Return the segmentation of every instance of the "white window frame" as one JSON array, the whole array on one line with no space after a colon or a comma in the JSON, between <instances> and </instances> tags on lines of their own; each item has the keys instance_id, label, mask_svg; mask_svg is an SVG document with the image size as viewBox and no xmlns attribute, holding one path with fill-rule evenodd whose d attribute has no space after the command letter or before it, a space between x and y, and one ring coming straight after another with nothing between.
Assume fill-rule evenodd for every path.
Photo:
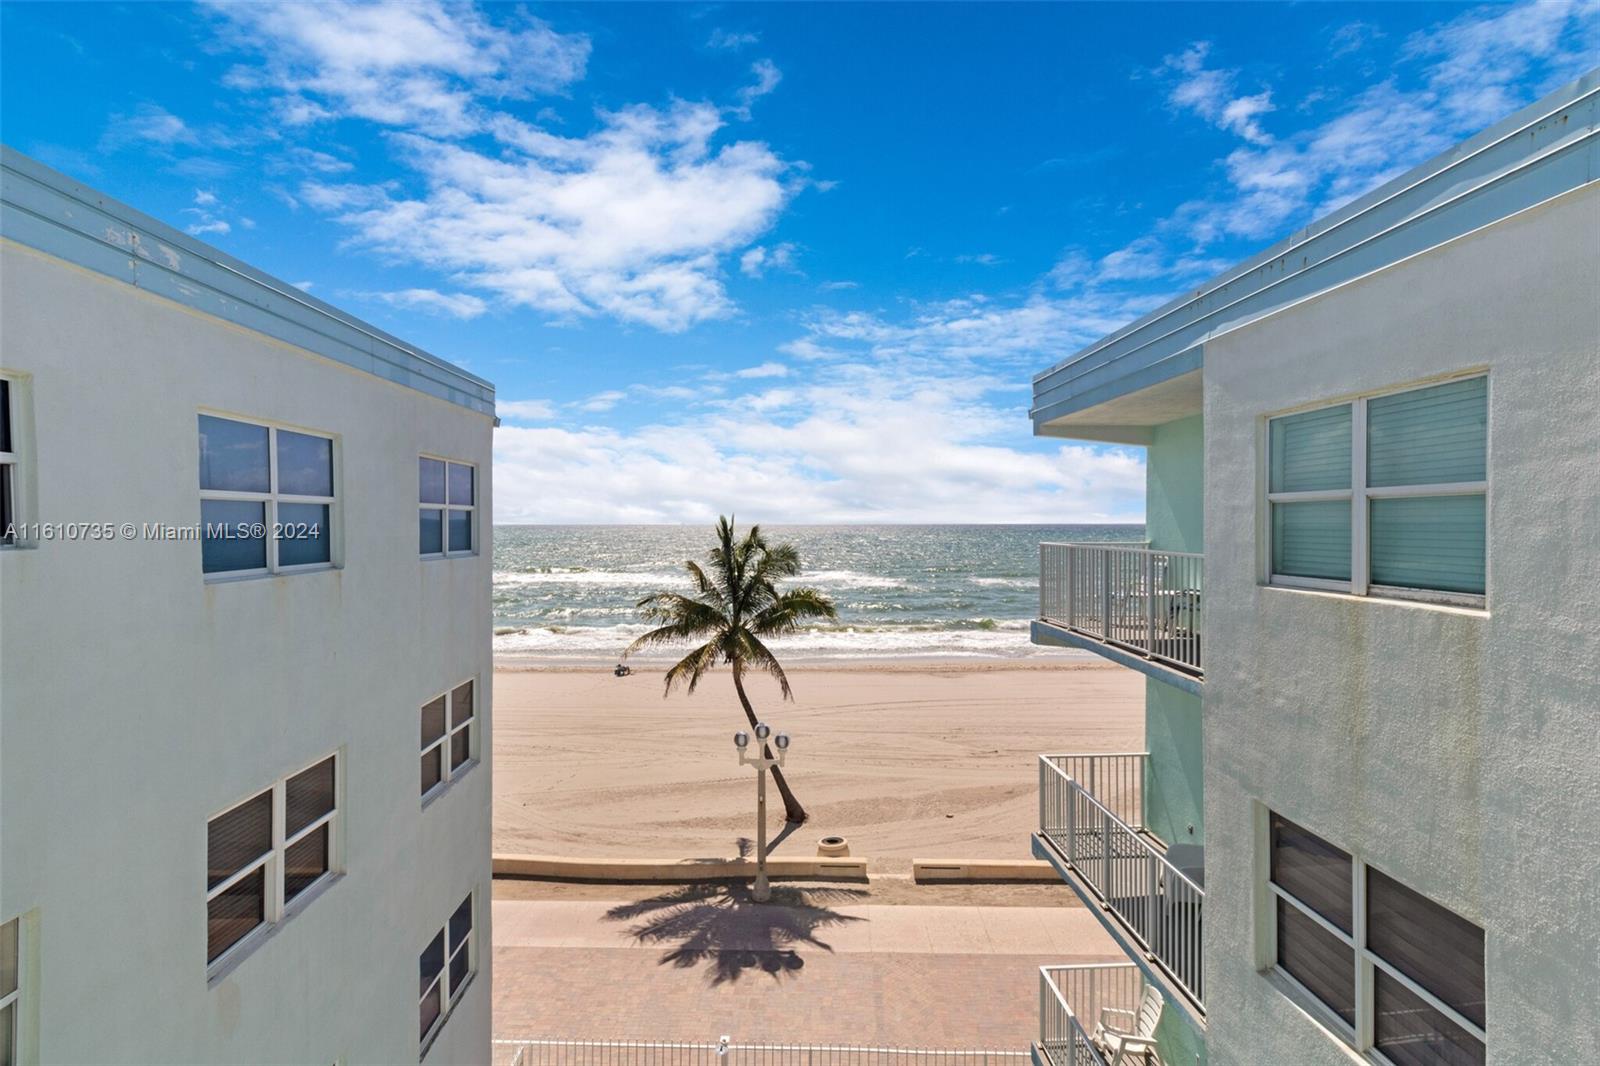
<instances>
[{"instance_id":1,"label":"white window frame","mask_svg":"<svg viewBox=\"0 0 1600 1066\"><path fill-rule=\"evenodd\" d=\"M1489 378L1488 372L1476 371L1438 380L1375 392L1339 402L1323 403L1273 414L1266 418L1266 465L1262 483L1265 506L1266 567L1270 586L1343 592L1354 595L1417 601L1482 609L1486 607L1486 595L1379 585L1370 582L1370 502L1375 499L1416 498L1483 494L1486 502L1486 522L1490 480L1419 485L1371 487L1367 485L1367 405L1370 400L1477 378ZM1271 424L1279 418L1347 406L1351 407L1351 488L1276 493L1270 490L1271 448ZM1273 571L1272 504L1284 503L1344 501L1351 502L1351 579L1347 581L1279 574ZM1486 539L1485 569L1489 564ZM1486 459L1491 446L1486 438Z\"/></svg>"},{"instance_id":2,"label":"white window frame","mask_svg":"<svg viewBox=\"0 0 1600 1066\"><path fill-rule=\"evenodd\" d=\"M272 783L272 844L269 850L250 861L206 893L208 909L211 901L260 869L265 869L263 921L207 965L208 979L214 979L231 968L278 925L304 908L343 872L342 812L344 807L344 758L342 750L323 754ZM286 786L290 779L330 758L334 760L333 808L291 835L287 834ZM328 869L291 900L286 900L286 850L323 826L328 826ZM207 826L217 818L258 796L267 789L256 788L213 813L206 819Z\"/></svg>"},{"instance_id":3,"label":"white window frame","mask_svg":"<svg viewBox=\"0 0 1600 1066\"><path fill-rule=\"evenodd\" d=\"M446 917L441 929L431 934L424 943L424 947L442 932L444 941L444 960L439 975L419 996L419 1018L422 1003L426 1001L435 988L441 989L441 1012L420 1040L419 1060L426 1055L430 1047L449 1019L454 1009L475 975L478 967L479 895L477 888L472 888L464 901L457 902ZM452 954L450 946L449 920L461 903L470 900L471 927L463 944ZM451 986L450 973L452 960L463 951L467 953L467 972L459 985Z\"/></svg>"},{"instance_id":4,"label":"white window frame","mask_svg":"<svg viewBox=\"0 0 1600 1066\"><path fill-rule=\"evenodd\" d=\"M26 518L21 499L23 486L19 471L22 461L21 393L24 383L11 373L0 373L0 379L6 383L6 396L7 408L4 413L11 437L10 450L0 450L0 491L11 504L10 524L19 534L25 528ZM0 549L28 544L26 536L11 536L4 525L0 523Z\"/></svg>"},{"instance_id":5,"label":"white window frame","mask_svg":"<svg viewBox=\"0 0 1600 1066\"><path fill-rule=\"evenodd\" d=\"M1359 1052L1379 1063L1392 1065L1392 1061L1375 1047L1376 971L1381 970L1442 1015L1487 1046L1486 1030L1469 1020L1366 947L1368 864L1356 853L1325 837L1321 838L1350 854L1352 874L1352 933L1347 933L1270 879L1270 821L1272 812L1268 812L1265 831L1258 844L1269 854L1261 867L1266 891L1261 895L1268 909L1259 926L1266 938L1263 954L1268 961L1267 972L1294 990L1294 998L1323 1024ZM1355 961L1355 1023L1353 1027L1278 963L1276 901L1281 899L1352 949Z\"/></svg>"},{"instance_id":6,"label":"white window frame","mask_svg":"<svg viewBox=\"0 0 1600 1066\"><path fill-rule=\"evenodd\" d=\"M432 695L420 705L419 711L443 696L446 704L445 730L441 737L420 749L419 760L435 749L441 749L441 780L421 794L424 805L478 764L478 731L475 727L478 720L480 702L478 696L480 685L478 678L463 678L445 692ZM456 690L470 682L472 686L472 715L459 723L455 722L456 703L454 696ZM451 746L453 738L459 733L467 733L468 757L459 767L451 768Z\"/></svg>"},{"instance_id":7,"label":"white window frame","mask_svg":"<svg viewBox=\"0 0 1600 1066\"><path fill-rule=\"evenodd\" d=\"M430 453L419 453L418 460L427 459L445 464L444 503L425 503L420 500L420 484L418 506L420 523L420 512L431 510L443 511L443 524L441 532L441 551L437 553L421 553L420 558L427 560L458 558L476 555L480 541L479 521L476 514L480 493L479 469L477 464ZM450 503L449 481L451 465L470 468L473 472L473 502L468 505ZM471 548L464 550L451 550L449 546L449 516L452 511L462 511L473 512L470 519L472 539Z\"/></svg>"},{"instance_id":8,"label":"white window frame","mask_svg":"<svg viewBox=\"0 0 1600 1066\"><path fill-rule=\"evenodd\" d=\"M266 567L205 573L204 580L208 582L222 582L247 578L328 570L341 566L338 501L341 487L339 437L331 433L208 409L200 409L196 414L266 428L269 435L269 491L265 493L228 490L200 489L200 500L251 502L263 502L266 528ZM280 429L329 441L332 467L333 495L326 497L279 493L278 433ZM280 566L278 562L278 545L280 538L275 535L278 503L324 505L329 508L329 561ZM202 507L201 524L205 521Z\"/></svg>"},{"instance_id":9,"label":"white window frame","mask_svg":"<svg viewBox=\"0 0 1600 1066\"><path fill-rule=\"evenodd\" d=\"M17 928L16 953L13 969L17 979L17 986L12 992L0 996L0 1012L10 1007L12 1014L11 1048L0 1048L0 1054L8 1062L21 1063L24 1021L23 1017L26 987L26 967L29 955L29 922L26 915L18 915L0 922L0 927L14 922Z\"/></svg>"}]
</instances>

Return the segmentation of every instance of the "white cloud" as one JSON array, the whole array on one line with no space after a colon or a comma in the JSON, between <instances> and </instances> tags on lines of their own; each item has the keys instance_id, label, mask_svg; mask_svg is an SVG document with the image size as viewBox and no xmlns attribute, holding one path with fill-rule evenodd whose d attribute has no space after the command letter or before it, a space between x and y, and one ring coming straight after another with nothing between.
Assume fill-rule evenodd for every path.
<instances>
[{"instance_id":1,"label":"white cloud","mask_svg":"<svg viewBox=\"0 0 1600 1066\"><path fill-rule=\"evenodd\" d=\"M685 386L658 386L639 384L630 386L630 392L661 399L684 400L700 400L712 395L720 394L723 390L722 386L711 383L703 382L695 388Z\"/></svg>"},{"instance_id":2,"label":"white cloud","mask_svg":"<svg viewBox=\"0 0 1600 1066\"><path fill-rule=\"evenodd\" d=\"M528 400L518 401L496 400L496 413L502 420L515 421L544 421L554 418L556 414L555 406L547 400Z\"/></svg>"},{"instance_id":3,"label":"white cloud","mask_svg":"<svg viewBox=\"0 0 1600 1066\"><path fill-rule=\"evenodd\" d=\"M1245 140L1255 144L1271 144L1272 138L1261 127L1256 120L1260 116L1275 110L1269 90L1253 95L1236 97L1225 103L1217 120L1222 128L1232 131Z\"/></svg>"},{"instance_id":4,"label":"white cloud","mask_svg":"<svg viewBox=\"0 0 1600 1066\"><path fill-rule=\"evenodd\" d=\"M707 41L707 47L715 49L736 51L759 42L760 38L757 33L745 31L729 31L721 28L717 28L712 31Z\"/></svg>"},{"instance_id":5,"label":"white cloud","mask_svg":"<svg viewBox=\"0 0 1600 1066\"><path fill-rule=\"evenodd\" d=\"M1056 297L1037 291L1009 301L974 295L922 306L905 319L891 320L872 313L823 310L809 323L809 345L867 354L877 360L900 359L907 375L925 374L930 368L951 366L953 361L975 361L994 373L1012 375L1007 381L1025 380L1036 369L1117 328L1163 301L1163 295L1114 291L1088 285ZM784 349L799 356L796 344Z\"/></svg>"},{"instance_id":6,"label":"white cloud","mask_svg":"<svg viewBox=\"0 0 1600 1066\"><path fill-rule=\"evenodd\" d=\"M1417 33L1407 43L1407 54L1433 62L1428 77L1428 91L1453 127L1491 124L1527 101L1523 87L1532 73L1544 71L1543 88L1549 88L1595 66L1600 50L1600 5L1592 0L1545 0L1501 8L1475 9L1440 27Z\"/></svg>"},{"instance_id":7,"label":"white cloud","mask_svg":"<svg viewBox=\"0 0 1600 1066\"><path fill-rule=\"evenodd\" d=\"M752 114L752 106L755 101L775 91L782 79L781 71L770 60L762 59L752 63L751 72L755 79L753 83L741 89L738 94L740 104L732 112L742 119L749 120Z\"/></svg>"},{"instance_id":8,"label":"white cloud","mask_svg":"<svg viewBox=\"0 0 1600 1066\"><path fill-rule=\"evenodd\" d=\"M314 282L307 280L302 280L304 281L293 282L294 287L310 293L314 286Z\"/></svg>"},{"instance_id":9,"label":"white cloud","mask_svg":"<svg viewBox=\"0 0 1600 1066\"><path fill-rule=\"evenodd\" d=\"M1233 94L1236 72L1206 68L1207 48L1203 43L1167 60L1165 70L1180 75L1170 99L1235 134L1243 141L1221 161L1229 184L1222 194L1184 204L1158 228L1163 239L1176 236L1202 246L1230 237L1264 241L1348 202L1526 104L1536 95L1586 71L1600 51L1600 3L1552 0L1476 9L1408 39L1404 58L1419 67L1410 78L1398 63L1389 78L1352 95L1347 105L1319 124L1276 142L1256 122L1270 106L1270 89L1251 97Z\"/></svg>"},{"instance_id":10,"label":"white cloud","mask_svg":"<svg viewBox=\"0 0 1600 1066\"><path fill-rule=\"evenodd\" d=\"M576 405L577 409L584 412L597 413L608 411L615 407L620 401L626 398L626 393L619 390L607 390L595 394Z\"/></svg>"},{"instance_id":11,"label":"white cloud","mask_svg":"<svg viewBox=\"0 0 1600 1066\"><path fill-rule=\"evenodd\" d=\"M524 13L509 16L510 25L495 24L476 7L424 0L404 4L326 0L317 4L213 3L213 8L231 29L233 44L263 54L262 67L234 69L228 78L234 87L277 92L280 117L293 126L349 116L441 135L458 135L480 130L485 119L476 97L523 99L560 90L583 76L591 46L586 36L558 34L545 23Z\"/></svg>"},{"instance_id":12,"label":"white cloud","mask_svg":"<svg viewBox=\"0 0 1600 1066\"><path fill-rule=\"evenodd\" d=\"M349 172L355 165L326 152L297 146L290 149L286 154L286 161L294 167L321 174L333 174Z\"/></svg>"},{"instance_id":13,"label":"white cloud","mask_svg":"<svg viewBox=\"0 0 1600 1066\"><path fill-rule=\"evenodd\" d=\"M748 276L759 278L768 270L797 271L795 264L796 247L793 243L785 242L770 248L759 246L752 247L741 255L739 262L741 272Z\"/></svg>"},{"instance_id":14,"label":"white cloud","mask_svg":"<svg viewBox=\"0 0 1600 1066\"><path fill-rule=\"evenodd\" d=\"M1145 470L1137 450L1061 445L1034 452L992 442L999 423L1012 438L1020 411L971 402L960 390L931 389L896 398L904 383L878 377L857 377L846 385L790 389L778 404L732 400L727 412L710 411L690 421L646 426L638 430L503 427L495 434L496 520L503 522L705 522L729 510L765 522L924 521L1137 521L1142 509Z\"/></svg>"},{"instance_id":15,"label":"white cloud","mask_svg":"<svg viewBox=\"0 0 1600 1066\"><path fill-rule=\"evenodd\" d=\"M1178 283L1193 281L1199 276L1219 273L1232 264L1226 258L1192 255L1176 255L1167 244L1153 236L1145 236L1105 255L1090 264L1078 253L1070 253L1059 262L1052 273L1057 281L1069 286L1075 282L1102 285L1114 282L1132 282L1156 280Z\"/></svg>"},{"instance_id":16,"label":"white cloud","mask_svg":"<svg viewBox=\"0 0 1600 1066\"><path fill-rule=\"evenodd\" d=\"M779 345L779 351L799 359L809 361L821 361L841 358L845 354L839 350L820 343L812 337L804 337Z\"/></svg>"},{"instance_id":17,"label":"white cloud","mask_svg":"<svg viewBox=\"0 0 1600 1066\"><path fill-rule=\"evenodd\" d=\"M156 105L147 103L139 106L131 115L115 114L111 116L108 127L100 139L101 151L114 151L130 145L142 142L168 148L179 146L193 146L200 143L200 136L179 117Z\"/></svg>"},{"instance_id":18,"label":"white cloud","mask_svg":"<svg viewBox=\"0 0 1600 1066\"><path fill-rule=\"evenodd\" d=\"M1269 145L1272 139L1256 120L1273 109L1270 90L1246 96L1235 93L1239 71L1206 67L1211 46L1209 42L1196 42L1183 52L1165 58L1162 71L1178 76L1168 96L1174 106L1190 110L1222 129L1232 132L1252 144Z\"/></svg>"},{"instance_id":19,"label":"white cloud","mask_svg":"<svg viewBox=\"0 0 1600 1066\"><path fill-rule=\"evenodd\" d=\"M600 115L600 127L587 137L561 138L503 114L491 122L500 147L490 152L406 132L390 136L403 162L419 176L424 188L411 193L389 186L306 183L300 197L352 228L358 240L396 258L448 272L460 281L559 317L576 318L605 314L672 332L732 313L720 276L718 258L769 228L791 193L782 180L786 166L765 144L744 141L712 147L723 120L713 105L678 102L666 111L640 105Z\"/></svg>"},{"instance_id":20,"label":"white cloud","mask_svg":"<svg viewBox=\"0 0 1600 1066\"><path fill-rule=\"evenodd\" d=\"M770 361L758 365L742 369L734 373L735 377L743 379L776 378L789 376L789 367L784 364Z\"/></svg>"},{"instance_id":21,"label":"white cloud","mask_svg":"<svg viewBox=\"0 0 1600 1066\"><path fill-rule=\"evenodd\" d=\"M222 217L226 210L214 192L208 190L196 189L192 202L193 206L183 209L184 214L194 216L195 221L185 227L187 233L196 236L202 236L210 234L227 235L232 231L232 225ZM247 218L242 218L237 221L247 229L254 228L254 222Z\"/></svg>"},{"instance_id":22,"label":"white cloud","mask_svg":"<svg viewBox=\"0 0 1600 1066\"><path fill-rule=\"evenodd\" d=\"M429 288L411 288L397 291L360 293L354 294L364 299L376 300L397 308L413 310L465 320L478 317L488 309L487 303L479 297L464 293L443 293Z\"/></svg>"},{"instance_id":23,"label":"white cloud","mask_svg":"<svg viewBox=\"0 0 1600 1066\"><path fill-rule=\"evenodd\" d=\"M1358 20L1341 26L1329 36L1330 57L1335 59L1359 52L1373 42L1386 36L1375 23Z\"/></svg>"}]
</instances>

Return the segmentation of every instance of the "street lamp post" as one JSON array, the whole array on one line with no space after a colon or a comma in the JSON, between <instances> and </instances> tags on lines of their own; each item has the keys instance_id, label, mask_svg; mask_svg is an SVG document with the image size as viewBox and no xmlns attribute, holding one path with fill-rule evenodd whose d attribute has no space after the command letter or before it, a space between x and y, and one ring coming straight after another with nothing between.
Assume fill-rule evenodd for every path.
<instances>
[{"instance_id":1,"label":"street lamp post","mask_svg":"<svg viewBox=\"0 0 1600 1066\"><path fill-rule=\"evenodd\" d=\"M773 736L770 726L763 722L754 727L758 751L752 755L750 751L750 734L741 730L735 734L734 741L741 765L755 766L758 781L757 800L757 874L752 893L753 900L767 903L771 895L766 866L767 851L766 834L766 788L767 772L771 767L783 765L790 742L789 734L780 732ZM770 748L766 742L770 736L772 741Z\"/></svg>"}]
</instances>

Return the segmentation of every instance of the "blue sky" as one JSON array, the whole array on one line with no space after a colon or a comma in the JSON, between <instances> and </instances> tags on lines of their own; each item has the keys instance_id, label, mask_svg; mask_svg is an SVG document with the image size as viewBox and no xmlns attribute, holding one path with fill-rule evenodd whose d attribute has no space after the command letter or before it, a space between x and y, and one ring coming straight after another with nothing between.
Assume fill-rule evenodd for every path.
<instances>
[{"instance_id":1,"label":"blue sky","mask_svg":"<svg viewBox=\"0 0 1600 1066\"><path fill-rule=\"evenodd\" d=\"M1600 53L1600 4L1542 4L629 5L256 4L6 4L0 7L0 134L7 143L496 382L504 423L496 435L496 511L499 521L704 521L720 511L762 521L1109 521L1141 518L1144 468L1140 451L1031 439L1026 413L1033 372L1586 70Z\"/></svg>"}]
</instances>

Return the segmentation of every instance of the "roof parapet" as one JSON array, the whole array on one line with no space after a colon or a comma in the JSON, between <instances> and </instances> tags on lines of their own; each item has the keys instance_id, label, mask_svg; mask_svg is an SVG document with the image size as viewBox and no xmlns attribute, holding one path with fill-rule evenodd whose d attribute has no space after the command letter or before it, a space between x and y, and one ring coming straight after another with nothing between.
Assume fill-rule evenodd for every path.
<instances>
[{"instance_id":1,"label":"roof parapet","mask_svg":"<svg viewBox=\"0 0 1600 1066\"><path fill-rule=\"evenodd\" d=\"M0 236L44 253L443 400L494 416L494 385L161 222L68 177L7 146L0 146Z\"/></svg>"},{"instance_id":2,"label":"roof parapet","mask_svg":"<svg viewBox=\"0 0 1600 1066\"><path fill-rule=\"evenodd\" d=\"M1600 179L1600 72L1599 68L1284 239L1205 284L1134 321L1035 376L1031 414L1036 434L1051 422L1201 368L1205 341Z\"/></svg>"}]
</instances>

